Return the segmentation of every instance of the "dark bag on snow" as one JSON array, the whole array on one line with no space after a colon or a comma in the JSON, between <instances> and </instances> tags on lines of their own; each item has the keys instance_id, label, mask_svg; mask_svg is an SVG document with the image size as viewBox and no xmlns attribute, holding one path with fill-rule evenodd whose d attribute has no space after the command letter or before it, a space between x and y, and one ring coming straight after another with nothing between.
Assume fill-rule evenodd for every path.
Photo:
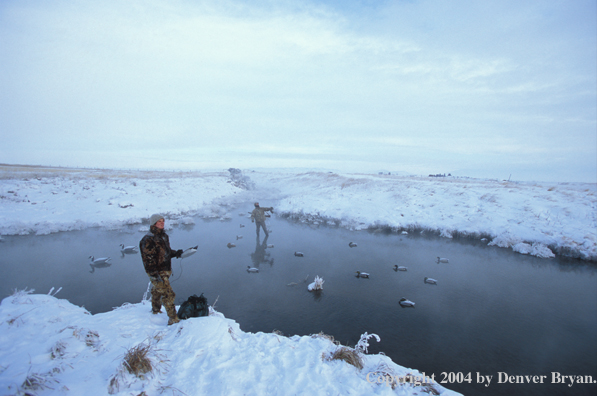
<instances>
[{"instance_id":1,"label":"dark bag on snow","mask_svg":"<svg viewBox=\"0 0 597 396\"><path fill-rule=\"evenodd\" d=\"M194 295L189 297L187 301L183 302L179 309L177 314L179 319L186 319L194 317L209 316L209 310L207 301L202 292L201 296Z\"/></svg>"}]
</instances>

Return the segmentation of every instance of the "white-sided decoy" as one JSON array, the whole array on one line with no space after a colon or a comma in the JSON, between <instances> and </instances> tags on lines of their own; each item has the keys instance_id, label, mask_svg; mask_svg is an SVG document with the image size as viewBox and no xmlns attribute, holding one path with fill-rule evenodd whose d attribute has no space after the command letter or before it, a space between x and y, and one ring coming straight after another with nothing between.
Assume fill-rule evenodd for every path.
<instances>
[{"instance_id":1,"label":"white-sided decoy","mask_svg":"<svg viewBox=\"0 0 597 396\"><path fill-rule=\"evenodd\" d=\"M437 263L448 263L449 261L449 259L445 258L437 257Z\"/></svg>"},{"instance_id":2,"label":"white-sided decoy","mask_svg":"<svg viewBox=\"0 0 597 396\"><path fill-rule=\"evenodd\" d=\"M188 257L196 253L198 248L198 244L197 246L189 248L183 251L182 256L181 254L181 259L184 258Z\"/></svg>"},{"instance_id":3,"label":"white-sided decoy","mask_svg":"<svg viewBox=\"0 0 597 396\"><path fill-rule=\"evenodd\" d=\"M394 265L394 270L397 271L407 271L407 267L402 266Z\"/></svg>"},{"instance_id":4,"label":"white-sided decoy","mask_svg":"<svg viewBox=\"0 0 597 396\"><path fill-rule=\"evenodd\" d=\"M252 273L258 273L260 269L252 267L248 266L247 267L247 272Z\"/></svg>"},{"instance_id":5,"label":"white-sided decoy","mask_svg":"<svg viewBox=\"0 0 597 396\"><path fill-rule=\"evenodd\" d=\"M273 244L269 244L268 243L267 248L274 248L274 245Z\"/></svg>"},{"instance_id":6,"label":"white-sided decoy","mask_svg":"<svg viewBox=\"0 0 597 396\"><path fill-rule=\"evenodd\" d=\"M415 305L415 303L405 298L401 298L399 301L399 304L403 307L414 307Z\"/></svg>"},{"instance_id":7,"label":"white-sided decoy","mask_svg":"<svg viewBox=\"0 0 597 396\"><path fill-rule=\"evenodd\" d=\"M228 242L227 247L230 248L236 247L236 245L231 243L229 243Z\"/></svg>"},{"instance_id":8,"label":"white-sided decoy","mask_svg":"<svg viewBox=\"0 0 597 396\"><path fill-rule=\"evenodd\" d=\"M356 271L356 277L363 278L369 278L369 273L362 272L358 271Z\"/></svg>"},{"instance_id":9,"label":"white-sided decoy","mask_svg":"<svg viewBox=\"0 0 597 396\"><path fill-rule=\"evenodd\" d=\"M108 263L111 259L110 257L106 257L100 258L95 259L94 256L89 256L90 260L90 264L95 264L95 265L99 264L103 264Z\"/></svg>"},{"instance_id":10,"label":"white-sided decoy","mask_svg":"<svg viewBox=\"0 0 597 396\"><path fill-rule=\"evenodd\" d=\"M357 247L357 244L352 242L349 242L349 247L353 248L351 247Z\"/></svg>"},{"instance_id":11,"label":"white-sided decoy","mask_svg":"<svg viewBox=\"0 0 597 396\"><path fill-rule=\"evenodd\" d=\"M294 252L294 255L298 257L304 257L304 254L301 252Z\"/></svg>"},{"instance_id":12,"label":"white-sided decoy","mask_svg":"<svg viewBox=\"0 0 597 396\"><path fill-rule=\"evenodd\" d=\"M314 279L314 280L315 281L308 285L308 291L315 291L322 290L323 288L323 286L324 280L318 276L317 275Z\"/></svg>"},{"instance_id":13,"label":"white-sided decoy","mask_svg":"<svg viewBox=\"0 0 597 396\"><path fill-rule=\"evenodd\" d=\"M432 278L425 277L424 279L424 283L435 284L437 284L437 280L436 280Z\"/></svg>"},{"instance_id":14,"label":"white-sided decoy","mask_svg":"<svg viewBox=\"0 0 597 396\"><path fill-rule=\"evenodd\" d=\"M125 246L124 244L120 244L122 253L132 254L133 253L137 253L138 249L136 246Z\"/></svg>"}]
</instances>

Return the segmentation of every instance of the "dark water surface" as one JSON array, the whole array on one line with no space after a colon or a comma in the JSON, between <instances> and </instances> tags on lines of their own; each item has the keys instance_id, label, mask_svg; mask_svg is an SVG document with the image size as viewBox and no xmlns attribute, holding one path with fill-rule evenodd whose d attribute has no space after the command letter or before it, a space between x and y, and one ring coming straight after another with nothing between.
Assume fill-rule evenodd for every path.
<instances>
[{"instance_id":1,"label":"dark water surface","mask_svg":"<svg viewBox=\"0 0 597 396\"><path fill-rule=\"evenodd\" d=\"M196 225L176 228L168 231L174 249L199 245L199 251L188 259L173 261L173 286L179 304L192 294L204 293L211 305L217 298L216 309L239 323L243 330L251 332L279 330L286 335L307 335L321 332L333 336L344 345L354 346L363 332L379 334L381 342L370 341L369 353L383 352L400 365L417 369L441 381L447 373L471 373L471 383L443 383L446 387L466 394L507 395L597 395L597 384L552 384L552 374L597 377L597 269L595 264L566 259L541 259L522 255L474 241L451 240L432 236L385 234L326 227L314 227L275 218L267 220L272 232L267 241L256 239L254 225L244 216L229 220L197 221ZM62 289L57 296L96 313L107 311L126 302L135 303L140 301L148 285L139 254L121 256L120 245L137 245L143 234L136 226L125 230L111 231L97 229L40 236L5 236L0 244L2 276L0 282L0 295L3 299L16 289L33 288L38 293L46 293L53 287ZM518 384L498 383L500 372L512 376L546 376L543 384ZM112 258L111 267L91 269L89 255ZM325 280L323 293L315 294L307 291L307 286L317 274ZM397 302L402 296L416 302L416 308L401 308ZM489 387L479 383L478 376L493 376ZM356 270L370 273L370 279L355 278ZM425 276L437 279L438 285L424 284ZM409 267L407 272L393 271L394 264ZM257 274L245 272L248 265L261 269ZM449 257L449 263L436 263L436 256ZM304 252L304 257L293 256L295 251ZM353 249L347 245L352 241L359 245ZM234 248L226 247L228 242L236 244Z\"/></svg>"}]
</instances>

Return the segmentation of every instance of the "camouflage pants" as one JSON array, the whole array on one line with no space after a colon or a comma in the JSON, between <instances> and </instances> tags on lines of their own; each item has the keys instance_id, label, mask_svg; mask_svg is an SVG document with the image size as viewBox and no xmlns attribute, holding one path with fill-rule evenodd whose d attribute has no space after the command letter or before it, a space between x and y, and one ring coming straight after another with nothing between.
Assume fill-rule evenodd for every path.
<instances>
[{"instance_id":1,"label":"camouflage pants","mask_svg":"<svg viewBox=\"0 0 597 396\"><path fill-rule=\"evenodd\" d=\"M260 231L260 227L262 227L264 231L266 236L268 236L268 232L266 227L265 222L255 221L256 227L256 233L259 237Z\"/></svg>"},{"instance_id":2,"label":"camouflage pants","mask_svg":"<svg viewBox=\"0 0 597 396\"><path fill-rule=\"evenodd\" d=\"M152 300L152 310L155 314L160 311L162 305L165 307L168 317L173 320L177 317L174 303L175 299L175 294L170 284L169 279L170 273L165 272L156 277L150 276L150 280L152 284L151 292Z\"/></svg>"}]
</instances>

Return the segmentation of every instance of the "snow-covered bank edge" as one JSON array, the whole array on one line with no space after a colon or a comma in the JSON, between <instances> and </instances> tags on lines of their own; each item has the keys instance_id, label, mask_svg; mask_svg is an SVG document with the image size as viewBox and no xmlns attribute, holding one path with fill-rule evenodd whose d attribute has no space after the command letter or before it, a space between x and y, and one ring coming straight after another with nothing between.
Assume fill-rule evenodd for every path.
<instances>
[{"instance_id":1,"label":"snow-covered bank edge","mask_svg":"<svg viewBox=\"0 0 597 396\"><path fill-rule=\"evenodd\" d=\"M92 315L84 309L50 295L31 294L25 290L3 299L0 307L0 388L12 394L87 394L90 388L97 394L157 394L167 390L175 394L248 394L346 394L413 395L422 392L438 395L457 395L423 373L397 365L384 354L366 355L368 337L366 333L355 348L343 347L324 334L286 337L278 333L249 333L242 331L237 323L212 309L207 317L189 319L167 327L165 314L150 315L150 303L126 304L109 312Z\"/></svg>"},{"instance_id":2,"label":"snow-covered bank edge","mask_svg":"<svg viewBox=\"0 0 597 396\"><path fill-rule=\"evenodd\" d=\"M597 185L585 183L551 183L547 184L471 179L376 175L347 175L311 172L302 174L279 175L269 174L256 184L278 189L283 197L276 209L278 215L312 225L330 225L355 230L401 234L424 233L443 237L483 240L492 245L543 258L550 258L558 255L590 261L597 261ZM260 175L252 173L254 179L259 179Z\"/></svg>"},{"instance_id":3,"label":"snow-covered bank edge","mask_svg":"<svg viewBox=\"0 0 597 396\"><path fill-rule=\"evenodd\" d=\"M172 225L188 223L193 216L228 219L235 217L238 205L260 199L269 206L275 203L275 214L314 225L325 224L356 230L397 233L429 233L449 238L486 239L489 244L545 258L557 255L597 262L597 185L585 183L530 183L490 180L381 175L342 174L327 172L294 173L280 170L254 171L227 170L219 172L159 172L41 169L11 169L0 169L0 235L37 235L96 227L117 229L126 225L143 224L152 213L160 212L168 217Z\"/></svg>"}]
</instances>

